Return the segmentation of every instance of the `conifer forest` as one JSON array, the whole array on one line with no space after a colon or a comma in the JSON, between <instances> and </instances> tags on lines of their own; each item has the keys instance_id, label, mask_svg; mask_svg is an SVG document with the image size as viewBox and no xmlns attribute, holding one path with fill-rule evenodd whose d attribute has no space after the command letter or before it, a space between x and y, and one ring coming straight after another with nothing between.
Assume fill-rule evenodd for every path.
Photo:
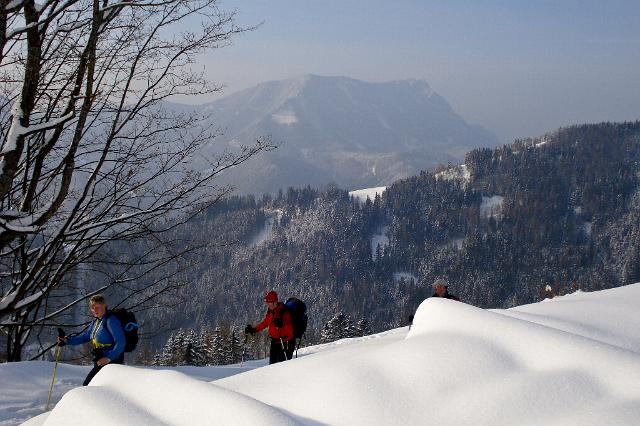
<instances>
[{"instance_id":1,"label":"conifer forest","mask_svg":"<svg viewBox=\"0 0 640 426\"><path fill-rule=\"evenodd\" d=\"M307 301L310 321L306 342L323 342L363 334L360 325L373 332L405 325L421 301L433 293L431 285L436 278L447 279L450 291L464 302L484 308L507 308L578 290L600 290L640 281L640 122L575 126L561 129L540 138L520 140L496 149L479 149L468 153L463 166L448 165L393 184L380 196L362 203L334 185L322 189L290 188L275 195L232 197L191 221L185 239L203 239L203 249L182 280L190 282L177 290L185 303L159 310L147 322L159 328L168 326L200 330L222 323L227 331L260 321L265 313L261 298L267 289L276 289L283 299L292 295ZM257 356L262 343L256 343L254 349Z\"/></svg>"},{"instance_id":2,"label":"conifer forest","mask_svg":"<svg viewBox=\"0 0 640 426\"><path fill-rule=\"evenodd\" d=\"M135 311L143 326L136 362L164 365L226 364L262 357L268 354L266 332L246 337L242 332L246 324L256 324L265 317L263 297L267 290L276 290L283 301L292 295L307 302L309 325L301 346L365 335L408 324L419 303L433 294L432 283L440 277L449 283L449 291L466 303L483 308L508 308L571 292L606 289L640 281L640 122L571 126L534 139L523 139L495 149L476 149L467 154L463 165L447 164L390 185L385 191L366 201L349 195L348 191L331 184L323 188L289 188L273 194L224 197L207 210L180 217L168 217L163 243L166 253L181 253L170 262L155 264L152 269L140 264L152 245L141 242L114 242L96 256L115 258L110 275L93 271L87 260L68 279L77 283L77 291L92 292L113 277L135 277L136 291L121 284L107 291L107 297ZM85 306L79 305L57 325L78 327L89 320ZM69 295L58 292L53 300L63 306ZM37 335L46 342L46 333Z\"/></svg>"}]
</instances>

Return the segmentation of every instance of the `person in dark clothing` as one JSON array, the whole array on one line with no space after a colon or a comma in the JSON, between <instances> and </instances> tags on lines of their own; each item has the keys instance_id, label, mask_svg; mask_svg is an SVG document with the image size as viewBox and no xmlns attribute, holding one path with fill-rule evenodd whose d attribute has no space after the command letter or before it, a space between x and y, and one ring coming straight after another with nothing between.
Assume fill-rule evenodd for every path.
<instances>
[{"instance_id":1,"label":"person in dark clothing","mask_svg":"<svg viewBox=\"0 0 640 426\"><path fill-rule=\"evenodd\" d=\"M123 329L119 320L108 310L105 298L101 295L95 295L90 298L90 310L95 318L87 329L79 335L63 337L63 336L58 337L58 345L63 346L66 344L73 345L77 345L90 342L93 348L91 352L93 356L94 367L89 373L83 383L83 386L87 386L100 369L108 364L124 364L124 358L125 338Z\"/></svg>"},{"instance_id":2,"label":"person in dark clothing","mask_svg":"<svg viewBox=\"0 0 640 426\"><path fill-rule=\"evenodd\" d=\"M267 312L265 318L257 326L247 325L244 333L253 334L262 330L268 327L268 332L271 339L269 364L290 360L295 349L295 341L291 316L282 303L278 301L278 294L274 291L270 291L264 296L264 301L267 306Z\"/></svg>"},{"instance_id":3,"label":"person in dark clothing","mask_svg":"<svg viewBox=\"0 0 640 426\"><path fill-rule=\"evenodd\" d=\"M453 295L448 292L448 285L446 281L442 279L439 279L434 282L433 286L435 291L432 297L438 297L450 299L460 301L460 300L457 296Z\"/></svg>"},{"instance_id":4,"label":"person in dark clothing","mask_svg":"<svg viewBox=\"0 0 640 426\"><path fill-rule=\"evenodd\" d=\"M460 300L457 296L453 295L448 292L448 285L446 281L442 279L438 279L433 283L434 293L431 297L435 297L451 299L451 300L460 301ZM413 314L408 317L409 329L413 324L414 316Z\"/></svg>"}]
</instances>

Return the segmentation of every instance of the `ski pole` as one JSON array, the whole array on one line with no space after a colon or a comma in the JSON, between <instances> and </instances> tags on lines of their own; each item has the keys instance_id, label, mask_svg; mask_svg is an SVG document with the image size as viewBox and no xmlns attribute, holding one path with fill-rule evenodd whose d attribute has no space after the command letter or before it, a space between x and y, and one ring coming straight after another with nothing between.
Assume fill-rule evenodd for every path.
<instances>
[{"instance_id":1,"label":"ski pole","mask_svg":"<svg viewBox=\"0 0 640 426\"><path fill-rule=\"evenodd\" d=\"M47 403L45 408L45 412L49 410L49 406L51 398L56 372L61 349L59 345L56 350L56 354L53 373L49 390Z\"/></svg>"},{"instance_id":2,"label":"ski pole","mask_svg":"<svg viewBox=\"0 0 640 426\"><path fill-rule=\"evenodd\" d=\"M289 360L287 355L287 351L286 351L283 339L280 336L280 340L284 355L285 355L285 360Z\"/></svg>"},{"instance_id":3,"label":"ski pole","mask_svg":"<svg viewBox=\"0 0 640 426\"><path fill-rule=\"evenodd\" d=\"M300 346L301 342L304 337L304 333L297 341L295 352L295 358L299 357L298 356L298 350Z\"/></svg>"},{"instance_id":4,"label":"ski pole","mask_svg":"<svg viewBox=\"0 0 640 426\"><path fill-rule=\"evenodd\" d=\"M45 407L45 412L48 411L50 403L56 372L61 350L61 346L58 341L57 346L53 373L49 390L47 403ZM58 328L58 338L65 338L65 334L64 329Z\"/></svg>"}]
</instances>

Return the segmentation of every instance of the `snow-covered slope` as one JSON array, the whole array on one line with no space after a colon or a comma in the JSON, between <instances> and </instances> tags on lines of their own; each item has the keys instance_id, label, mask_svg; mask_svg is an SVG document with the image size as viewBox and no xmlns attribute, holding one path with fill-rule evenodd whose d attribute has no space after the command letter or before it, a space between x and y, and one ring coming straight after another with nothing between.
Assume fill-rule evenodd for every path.
<instances>
[{"instance_id":1,"label":"snow-covered slope","mask_svg":"<svg viewBox=\"0 0 640 426\"><path fill-rule=\"evenodd\" d=\"M374 200L376 195L381 195L386 189L386 187L380 187L368 188L350 191L349 195L359 200L360 203L365 203L368 197L372 203Z\"/></svg>"},{"instance_id":2,"label":"snow-covered slope","mask_svg":"<svg viewBox=\"0 0 640 426\"><path fill-rule=\"evenodd\" d=\"M413 326L362 338L345 340L304 349L297 360L257 369L260 363L245 364L242 374L233 374L229 367L213 367L187 370L187 374L110 365L100 373L90 387L76 389L66 394L51 413L33 419L32 424L86 424L90 422L128 424L262 424L398 425L415 424L452 425L634 425L640 417L640 325L637 313L640 297L640 284L593 293L578 293L548 301L507 310L484 310L451 300L427 299L417 310ZM14 372L23 369L25 376L43 374L29 363L0 365L1 403L5 407L0 418L10 422L6 406L7 378L17 381L12 387L27 389ZM209 383L188 376L197 370L201 379L222 377ZM61 379L67 374L69 367L64 367Z\"/></svg>"},{"instance_id":3,"label":"snow-covered slope","mask_svg":"<svg viewBox=\"0 0 640 426\"><path fill-rule=\"evenodd\" d=\"M217 424L217 419L222 418L221 424L254 425L260 424L287 425L297 424L294 420L277 409L242 394L189 377L176 371L151 371L115 365L111 367L109 374L99 375L88 389L77 388L67 393L47 419L46 424L94 424L98 418L100 424L126 425L175 424L194 425Z\"/></svg>"},{"instance_id":4,"label":"snow-covered slope","mask_svg":"<svg viewBox=\"0 0 640 426\"><path fill-rule=\"evenodd\" d=\"M595 340L586 327L577 335L532 322L513 318L511 312L487 311L449 300L428 299L418 308L412 329L403 340L396 334L336 350L326 351L292 363L253 371L221 380L216 383L297 415L327 424L360 425L381 424L490 425L539 424L576 425L631 424L640 417L640 353ZM602 301L592 295L578 295L572 307L563 300L566 309L576 309L571 318L581 318L587 325L595 322L588 306L595 307L600 314L604 308L600 305L626 303L628 314L634 309L631 300L640 301L640 285L601 293ZM624 334L634 341L640 336L640 330L631 319L625 328L611 330L612 335ZM286 397L272 392L270 383L278 381L293 389ZM537 304L544 309L555 302Z\"/></svg>"}]
</instances>

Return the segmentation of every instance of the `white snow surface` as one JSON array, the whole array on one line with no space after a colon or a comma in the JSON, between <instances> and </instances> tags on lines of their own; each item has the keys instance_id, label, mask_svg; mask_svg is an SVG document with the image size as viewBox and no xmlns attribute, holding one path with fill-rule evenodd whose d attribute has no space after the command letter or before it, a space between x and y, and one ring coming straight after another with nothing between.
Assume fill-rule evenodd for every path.
<instances>
[{"instance_id":1,"label":"white snow surface","mask_svg":"<svg viewBox=\"0 0 640 426\"><path fill-rule=\"evenodd\" d=\"M211 424L296 425L636 425L640 416L640 316L636 313L640 302L640 283L592 293L581 292L508 310L486 310L446 299L426 299L417 309L412 329L402 328L362 338L348 339L303 349L298 359L266 367L264 361L253 361L240 366L164 369L148 369L125 366L106 366L89 386L72 388L60 399L61 393L80 383L87 368L60 365L54 398L56 408L27 422L32 425L115 424L165 424L188 425ZM52 363L25 362L0 365L0 424L14 424L24 419L24 410L44 407Z\"/></svg>"},{"instance_id":2,"label":"white snow surface","mask_svg":"<svg viewBox=\"0 0 640 426\"><path fill-rule=\"evenodd\" d=\"M486 218L492 217L496 218L500 218L501 211L504 201L504 197L497 195L489 197L482 196L482 201L480 207L480 216Z\"/></svg>"},{"instance_id":3,"label":"white snow surface","mask_svg":"<svg viewBox=\"0 0 640 426\"><path fill-rule=\"evenodd\" d=\"M386 190L386 186L382 187L376 187L356 190L350 191L349 194L350 196L354 197L363 203L369 198L373 202L377 193L381 195Z\"/></svg>"}]
</instances>

